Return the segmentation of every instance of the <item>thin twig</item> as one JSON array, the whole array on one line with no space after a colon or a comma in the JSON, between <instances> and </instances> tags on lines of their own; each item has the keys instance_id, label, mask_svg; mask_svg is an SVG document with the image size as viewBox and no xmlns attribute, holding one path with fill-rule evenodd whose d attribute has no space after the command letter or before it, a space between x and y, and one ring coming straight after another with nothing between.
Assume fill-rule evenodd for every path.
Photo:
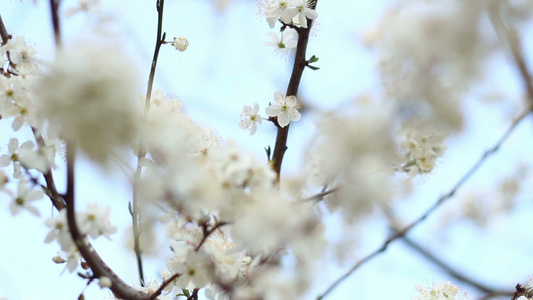
<instances>
[{"instance_id":1,"label":"thin twig","mask_svg":"<svg viewBox=\"0 0 533 300\"><path fill-rule=\"evenodd\" d=\"M195 249L195 251L198 251L205 242L210 235L215 231L221 227L227 224L229 224L225 222L218 222L215 226L206 232L204 234L203 238Z\"/></svg>"},{"instance_id":2,"label":"thin twig","mask_svg":"<svg viewBox=\"0 0 533 300\"><path fill-rule=\"evenodd\" d=\"M301 202L320 201L324 199L324 197L336 192L340 191L340 187L336 187L330 189L314 195L309 197L303 198L300 200Z\"/></svg>"},{"instance_id":3,"label":"thin twig","mask_svg":"<svg viewBox=\"0 0 533 300\"><path fill-rule=\"evenodd\" d=\"M307 19L307 28L294 28L298 34L298 39L294 63L292 72L286 92L286 96L296 96L304 70L308 63L306 59L306 52L311 28L313 23L313 19ZM277 129L277 133L276 142L272 158L273 163L272 167L277 174L279 180L282 162L285 152L287 149L287 141L290 124L282 128L276 121ZM311 6L312 9L316 9L316 1L313 1Z\"/></svg>"},{"instance_id":4,"label":"thin twig","mask_svg":"<svg viewBox=\"0 0 533 300\"><path fill-rule=\"evenodd\" d=\"M132 223L134 239L134 250L136 257L139 276L141 286L145 286L144 277L142 258L142 251L140 247L140 227L139 208L140 204L138 199L139 193L137 189L141 178L142 170L141 160L145 157L146 153L142 140L139 140L137 166L134 177L132 217ZM158 21L156 43L150 72L145 100L144 120L146 120L150 107L150 102L157 63L160 48L164 41L165 35L162 31L164 4L164 0L157 0L156 9L158 13Z\"/></svg>"},{"instance_id":5,"label":"thin twig","mask_svg":"<svg viewBox=\"0 0 533 300\"><path fill-rule=\"evenodd\" d=\"M533 105L533 84L531 75L527 67L523 53L521 42L519 38L515 29L510 24L506 25L503 21L498 11L490 10L490 17L493 25L500 35L505 41L508 45L517 68L521 76L528 97L529 105Z\"/></svg>"},{"instance_id":6,"label":"thin twig","mask_svg":"<svg viewBox=\"0 0 533 300\"><path fill-rule=\"evenodd\" d=\"M500 138L493 147L486 151L480 158L460 179L452 189L446 194L440 197L430 208L414 221L403 229L395 233L386 240L379 249L376 250L358 262L351 268L328 287L326 291L317 297L317 300L320 300L324 298L338 285L364 264L386 250L392 242L404 236L413 228L422 222L442 204L455 195L458 190L479 168L485 161L490 156L496 152L499 148L507 139L521 121L529 114L530 110L528 109L521 114L518 118L513 121L511 125L507 130Z\"/></svg>"},{"instance_id":7,"label":"thin twig","mask_svg":"<svg viewBox=\"0 0 533 300\"><path fill-rule=\"evenodd\" d=\"M505 295L512 296L515 291L498 291L497 289L489 287L463 274L458 270L454 268L433 254L429 251L425 249L417 243L406 236L402 236L402 240L404 243L423 256L432 263L436 265L448 273L448 274L456 279L476 288L481 291L485 293L485 296L492 295ZM384 213L388 218L391 225L389 226L392 231L396 231L392 224L396 224L396 217L393 212L391 208L386 203L379 202L378 204Z\"/></svg>"},{"instance_id":8,"label":"thin twig","mask_svg":"<svg viewBox=\"0 0 533 300\"><path fill-rule=\"evenodd\" d=\"M42 173L46 183L46 187L45 192L49 197L52 202L53 206L59 211L66 207L63 197L59 194L57 190L52 172L51 165L50 168L46 173ZM46 146L45 141L42 135L32 126L32 131L35 137L39 150Z\"/></svg>"},{"instance_id":9,"label":"thin twig","mask_svg":"<svg viewBox=\"0 0 533 300\"><path fill-rule=\"evenodd\" d=\"M458 280L463 282L489 295L498 295L513 296L514 291L508 291L498 290L494 288L490 287L471 278L452 267L448 264L406 236L405 235L402 239L403 242L411 248L416 251L423 256L432 263L436 265L445 271L450 275Z\"/></svg>"},{"instance_id":10,"label":"thin twig","mask_svg":"<svg viewBox=\"0 0 533 300\"><path fill-rule=\"evenodd\" d=\"M164 281L160 287L150 296L149 300L153 300L157 298L157 296L159 296L167 285L168 285L180 276L182 275L180 274L173 274L175 275L171 276L168 280Z\"/></svg>"}]
</instances>

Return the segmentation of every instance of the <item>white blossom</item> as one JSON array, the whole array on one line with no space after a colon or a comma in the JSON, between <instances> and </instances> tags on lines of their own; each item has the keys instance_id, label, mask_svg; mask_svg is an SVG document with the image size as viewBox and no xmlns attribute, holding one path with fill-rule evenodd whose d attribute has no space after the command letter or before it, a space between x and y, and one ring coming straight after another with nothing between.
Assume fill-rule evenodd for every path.
<instances>
[{"instance_id":1,"label":"white blossom","mask_svg":"<svg viewBox=\"0 0 533 300\"><path fill-rule=\"evenodd\" d=\"M315 9L311 8L311 2L315 0L299 0L300 3L299 3L297 7L298 9L298 13L297 17L298 21L298 24L300 27L307 28L307 19L311 19L311 20L315 19L319 16L318 15Z\"/></svg>"},{"instance_id":2,"label":"white blossom","mask_svg":"<svg viewBox=\"0 0 533 300\"><path fill-rule=\"evenodd\" d=\"M41 199L44 195L42 191L37 189L33 189L27 182L24 178L20 178L17 193L10 205L10 210L13 215L17 215L23 209L27 210L36 216L40 216L39 210L35 207L30 204L32 202Z\"/></svg>"},{"instance_id":3,"label":"white blossom","mask_svg":"<svg viewBox=\"0 0 533 300\"><path fill-rule=\"evenodd\" d=\"M275 48L275 52L284 55L293 55L295 51L297 44L298 37L296 31L291 28L287 28L281 32L281 37L277 34L273 32L269 32L268 34L273 41L265 42L265 46L270 46Z\"/></svg>"},{"instance_id":4,"label":"white blossom","mask_svg":"<svg viewBox=\"0 0 533 300\"><path fill-rule=\"evenodd\" d=\"M404 122L402 130L398 133L405 137L400 146L402 152L400 157L401 161L400 170L412 175L417 174L430 172L435 166L436 158L443 156L447 146L442 142L446 136L445 132L434 127L431 123L422 121L416 118L408 122Z\"/></svg>"},{"instance_id":5,"label":"white blossom","mask_svg":"<svg viewBox=\"0 0 533 300\"><path fill-rule=\"evenodd\" d=\"M268 106L265 111L268 116L273 117L277 117L278 124L282 128L286 126L292 121L296 121L300 120L301 116L297 109L299 105L295 96L286 96L279 92L276 92L274 96L275 103Z\"/></svg>"},{"instance_id":6,"label":"white blossom","mask_svg":"<svg viewBox=\"0 0 533 300\"><path fill-rule=\"evenodd\" d=\"M93 202L88 205L87 211L83 212L77 213L77 222L81 232L87 234L93 238L97 238L98 236L102 235L109 239L111 234L115 233L117 230L116 226L112 225L109 217L110 211L109 207L102 208L98 207L98 204Z\"/></svg>"},{"instance_id":7,"label":"white blossom","mask_svg":"<svg viewBox=\"0 0 533 300\"><path fill-rule=\"evenodd\" d=\"M465 300L469 299L466 293L460 293L458 287L454 285L449 282L444 282L438 281L434 282L432 286L428 288L426 288L420 285L416 285L416 290L421 294L412 300Z\"/></svg>"},{"instance_id":8,"label":"white blossom","mask_svg":"<svg viewBox=\"0 0 533 300\"><path fill-rule=\"evenodd\" d=\"M13 177L16 179L20 178L21 174L21 152L26 153L32 151L34 147L34 143L31 141L27 141L22 144L19 149L19 142L17 138L11 138L8 145L8 154L3 154L5 155L0 156L0 167L6 167L13 163ZM26 167L30 168L33 166L28 166Z\"/></svg>"},{"instance_id":9,"label":"white blossom","mask_svg":"<svg viewBox=\"0 0 533 300\"><path fill-rule=\"evenodd\" d=\"M254 102L253 107L248 105L244 105L243 110L241 114L241 120L239 126L243 129L250 129L250 135L252 135L256 132L257 128L256 122L257 123L261 124L262 123L262 119L260 115L258 114L259 108L258 104Z\"/></svg>"},{"instance_id":10,"label":"white blossom","mask_svg":"<svg viewBox=\"0 0 533 300\"><path fill-rule=\"evenodd\" d=\"M45 238L44 242L49 243L55 240L59 243L60 247L63 252L69 252L73 248L75 248L73 241L71 237L67 221L66 208L60 211L59 215L53 218L50 218L45 221L45 226L51 229Z\"/></svg>"}]
</instances>

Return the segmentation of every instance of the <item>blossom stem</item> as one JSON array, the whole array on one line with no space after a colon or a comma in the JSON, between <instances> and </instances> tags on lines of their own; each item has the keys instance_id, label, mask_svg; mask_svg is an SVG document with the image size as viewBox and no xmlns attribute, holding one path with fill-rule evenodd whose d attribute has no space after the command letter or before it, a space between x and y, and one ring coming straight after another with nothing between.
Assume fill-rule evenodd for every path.
<instances>
[{"instance_id":1,"label":"blossom stem","mask_svg":"<svg viewBox=\"0 0 533 300\"><path fill-rule=\"evenodd\" d=\"M286 93L286 96L296 96L298 91L303 72L307 65L306 52L309 39L309 36L313 21L312 19L307 19L307 28L296 27L294 28L298 34L298 39L292 73L289 82ZM287 141L290 124L281 128L278 124L276 142L272 158L273 162L273 169L277 174L279 180L282 162L285 152L287 149ZM316 9L316 1L314 1L311 8Z\"/></svg>"},{"instance_id":2,"label":"blossom stem","mask_svg":"<svg viewBox=\"0 0 533 300\"><path fill-rule=\"evenodd\" d=\"M134 178L132 214L132 223L134 239L134 250L136 257L140 282L141 286L145 286L142 258L142 252L140 246L140 234L139 202L137 189L141 178L142 171L141 160L145 157L146 153L142 140L139 140L137 166ZM157 0L156 9L158 13L158 21L156 43L148 81L144 110L144 119L146 120L150 107L150 102L158 57L161 46L164 42L166 33L162 33L163 18L164 4L164 0Z\"/></svg>"}]
</instances>

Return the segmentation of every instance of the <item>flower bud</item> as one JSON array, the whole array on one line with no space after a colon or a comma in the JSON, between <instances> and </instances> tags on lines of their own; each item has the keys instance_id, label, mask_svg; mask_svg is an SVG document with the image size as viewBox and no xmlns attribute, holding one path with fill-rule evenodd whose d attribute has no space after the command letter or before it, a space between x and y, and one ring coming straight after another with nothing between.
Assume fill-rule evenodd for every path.
<instances>
[{"instance_id":1,"label":"flower bud","mask_svg":"<svg viewBox=\"0 0 533 300\"><path fill-rule=\"evenodd\" d=\"M174 39L173 46L178 50L182 52L186 50L188 48L189 44L189 42L187 38L183 37L175 37Z\"/></svg>"}]
</instances>

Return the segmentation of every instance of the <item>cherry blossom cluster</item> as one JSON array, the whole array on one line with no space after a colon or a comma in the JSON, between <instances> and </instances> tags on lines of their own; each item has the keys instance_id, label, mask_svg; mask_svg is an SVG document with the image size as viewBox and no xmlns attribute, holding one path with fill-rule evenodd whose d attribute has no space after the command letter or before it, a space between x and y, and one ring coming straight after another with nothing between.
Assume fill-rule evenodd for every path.
<instances>
[{"instance_id":1,"label":"cherry blossom cluster","mask_svg":"<svg viewBox=\"0 0 533 300\"><path fill-rule=\"evenodd\" d=\"M420 119L414 118L408 122L404 122L402 130L400 130L399 135L405 138L400 145L401 152L400 156L401 162L400 170L412 175L430 172L435 166L436 159L444 155L446 147L443 141L446 136L445 131L434 128L431 123L421 121Z\"/></svg>"},{"instance_id":2,"label":"cherry blossom cluster","mask_svg":"<svg viewBox=\"0 0 533 300\"><path fill-rule=\"evenodd\" d=\"M292 121L300 121L301 115L297 109L299 106L296 96L285 96L280 92L276 92L274 96L274 103L269 105L265 110L265 112L268 116L277 120L277 124L282 128L287 126ZM262 124L262 119L259 113L259 104L254 103L253 107L246 105L243 108L241 116L241 121L239 125L242 129L250 129L250 134L253 135L257 130L257 123Z\"/></svg>"},{"instance_id":3,"label":"cherry blossom cluster","mask_svg":"<svg viewBox=\"0 0 533 300\"><path fill-rule=\"evenodd\" d=\"M442 282L438 281L433 283L431 287L427 288L420 285L416 287L417 291L421 294L414 298L412 300L466 300L470 299L466 293L460 292L459 288L449 282Z\"/></svg>"},{"instance_id":4,"label":"cherry blossom cluster","mask_svg":"<svg viewBox=\"0 0 533 300\"><path fill-rule=\"evenodd\" d=\"M308 19L312 20L318 17L316 10L312 6L315 1L311 0L274 0L263 3L264 10L263 12L270 27L273 28L276 22L280 21L284 24L292 25L298 27L307 28L307 21Z\"/></svg>"},{"instance_id":5,"label":"cherry blossom cluster","mask_svg":"<svg viewBox=\"0 0 533 300\"><path fill-rule=\"evenodd\" d=\"M56 240L60 246L61 253L53 259L57 263L62 263L67 262L67 268L70 272L74 272L80 264L81 256L71 237L67 220L66 210L64 208L57 217L46 219L45 225L51 229L45 238L45 243L49 243ZM79 212L75 215L79 225L80 231L94 239L100 236L104 236L110 240L112 234L116 232L117 228L111 224L109 216L110 214L110 207L100 208L97 203L91 203L85 212Z\"/></svg>"},{"instance_id":6,"label":"cherry blossom cluster","mask_svg":"<svg viewBox=\"0 0 533 300\"><path fill-rule=\"evenodd\" d=\"M449 133L460 128L463 121L457 104L468 85L477 78L487 42L475 26L482 18L483 5L476 1L467 2L451 1L430 7L429 3L408 4L385 17L372 44L380 51L380 77L384 84L385 98L377 100L362 96L340 107L316 113L316 131L302 156L305 166L298 174L281 178L280 170L272 167L281 157L260 160L217 134L216 130L197 123L187 115L180 99L150 87L141 101L137 72L125 51L117 44L79 43L62 45L53 60L38 64L34 50L20 37L10 38L0 49L0 115L9 121L14 132L28 130L34 139L10 138L0 157L0 191L9 196L9 209L13 215L27 212L40 217L35 201L48 197L61 203L58 215L44 221L49 230L44 243L58 242L60 253L52 259L74 273L81 265L84 246L94 252L89 240L103 236L109 239L118 230L110 221L111 210L92 203L83 211L67 210L63 206L74 205L74 194L57 192L52 180L62 145L67 144L71 151L67 166L74 165L73 149L104 170L110 171L111 162L135 170L131 185L134 194L130 212L134 220L133 234L139 244L138 256L165 254L166 258L159 272L161 278L133 288L152 295L165 282L162 299L171 299L205 290L209 299L300 299L311 286L317 263L324 254L326 245L324 213L339 211L347 229L380 208L384 211L395 202L396 173L408 173L412 177L433 171L446 150L445 139ZM261 5L270 28L281 22L281 36L270 34L272 41L266 44L284 54L293 54L302 34L308 34L313 20L317 19L316 0L268 0ZM280 133L302 117L296 89L277 93L263 111L258 103L243 106L239 127L255 134L263 120L271 121ZM451 282L435 282L430 287L416 286L418 300L469 299ZM168 44L181 52L188 49L189 41L184 37L176 37L170 42L159 40L157 46ZM101 2L80 0L70 13L87 11ZM94 276L102 288L114 288L115 278ZM165 228L164 248L156 242L155 228ZM318 59L297 57L303 70ZM513 195L518 188L509 183L502 197ZM427 45L426 41L436 33L442 37L439 43ZM408 106L421 118L410 118L411 113L401 114ZM75 240L72 224L76 224L82 237Z\"/></svg>"}]
</instances>

